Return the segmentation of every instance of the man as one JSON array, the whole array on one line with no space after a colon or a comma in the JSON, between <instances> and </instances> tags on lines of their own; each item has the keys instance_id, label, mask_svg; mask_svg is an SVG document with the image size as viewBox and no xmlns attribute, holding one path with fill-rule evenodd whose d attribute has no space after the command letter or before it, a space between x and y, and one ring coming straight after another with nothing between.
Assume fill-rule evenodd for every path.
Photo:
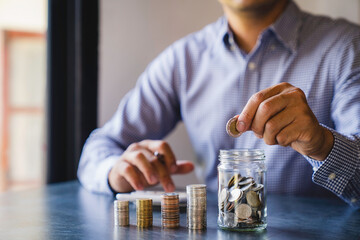
<instances>
[{"instance_id":1,"label":"man","mask_svg":"<svg viewBox=\"0 0 360 240\"><path fill-rule=\"evenodd\" d=\"M137 86L125 96L113 118L103 127L94 131L85 144L79 167L78 176L83 185L92 191L105 192L124 192L143 189L149 186L161 183L165 191L173 191L175 187L170 175L190 172L194 166L189 161L177 161L169 145L161 139L172 130L179 121L184 122L198 159L203 166L207 186L211 190L217 190L217 155L220 149L245 148L264 148L267 159L268 177L267 188L268 192L318 196L338 196L354 207L360 207L360 28L345 21L336 21L323 17L317 17L300 11L291 0L220 0L226 16L202 30L174 43L152 62L140 77ZM225 131L226 121L238 114L237 130L243 134L238 138L230 138ZM159 153L164 157L158 158L155 153Z\"/></svg>"}]
</instances>

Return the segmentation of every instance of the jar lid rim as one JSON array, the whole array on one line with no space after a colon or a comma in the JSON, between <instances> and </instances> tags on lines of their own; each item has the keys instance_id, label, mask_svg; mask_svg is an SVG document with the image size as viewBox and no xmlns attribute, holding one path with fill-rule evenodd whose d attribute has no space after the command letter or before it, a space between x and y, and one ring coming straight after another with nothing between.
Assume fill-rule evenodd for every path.
<instances>
[{"instance_id":1,"label":"jar lid rim","mask_svg":"<svg viewBox=\"0 0 360 240\"><path fill-rule=\"evenodd\" d=\"M240 149L236 149L220 150L219 157L221 162L222 161L236 161L240 160L255 161L264 161L265 159L265 154L263 149L254 149L238 148Z\"/></svg>"},{"instance_id":2,"label":"jar lid rim","mask_svg":"<svg viewBox=\"0 0 360 240\"><path fill-rule=\"evenodd\" d=\"M238 148L236 149L222 149L220 150L220 154L222 153L226 154L227 153L248 154L256 153L260 154L264 154L264 150L262 149L258 149L242 148Z\"/></svg>"}]
</instances>

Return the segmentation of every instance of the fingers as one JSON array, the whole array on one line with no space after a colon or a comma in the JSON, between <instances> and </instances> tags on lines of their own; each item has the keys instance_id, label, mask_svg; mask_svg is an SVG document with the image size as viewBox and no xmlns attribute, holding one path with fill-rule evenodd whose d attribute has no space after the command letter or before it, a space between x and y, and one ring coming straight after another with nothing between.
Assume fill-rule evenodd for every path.
<instances>
[{"instance_id":1,"label":"fingers","mask_svg":"<svg viewBox=\"0 0 360 240\"><path fill-rule=\"evenodd\" d=\"M326 131L320 126L316 117L308 105L305 94L302 90L287 83L282 83L261 91L255 94L251 97L241 113L238 117L237 130L240 132L251 130L258 138L263 138L265 143L269 145L273 145L277 144L283 146L290 146L295 150L304 155L308 155L320 160L324 159L332 148L333 140L333 135Z\"/></svg>"},{"instance_id":2,"label":"fingers","mask_svg":"<svg viewBox=\"0 0 360 240\"><path fill-rule=\"evenodd\" d=\"M158 176L160 183L163 187L166 192L172 192L175 190L175 186L170 176L170 174L166 167L163 163L156 159L153 162L152 160L152 164L157 170Z\"/></svg>"},{"instance_id":3,"label":"fingers","mask_svg":"<svg viewBox=\"0 0 360 240\"><path fill-rule=\"evenodd\" d=\"M131 165L136 167L142 174L145 178L149 184L156 184L158 179L156 175L157 175L157 171L156 170L150 163L149 159L153 158L153 156L151 152L146 149L140 149L142 150L132 151L124 153L124 161L128 162Z\"/></svg>"},{"instance_id":4,"label":"fingers","mask_svg":"<svg viewBox=\"0 0 360 240\"><path fill-rule=\"evenodd\" d=\"M285 141L283 134L285 133L280 134L283 130L285 128L293 123L295 119L295 114L289 114L289 111L282 111L270 119L265 123L263 134L258 137L263 138L264 142L269 145L273 145L278 144L282 146L287 146L289 142Z\"/></svg>"},{"instance_id":5,"label":"fingers","mask_svg":"<svg viewBox=\"0 0 360 240\"><path fill-rule=\"evenodd\" d=\"M189 173L194 170L194 164L192 162L184 160L178 160L177 163L178 167L176 172L173 174L185 174Z\"/></svg>"},{"instance_id":6,"label":"fingers","mask_svg":"<svg viewBox=\"0 0 360 240\"><path fill-rule=\"evenodd\" d=\"M153 152L157 152L161 154L164 158L164 162L168 171L171 173L175 173L177 170L177 166L175 156L169 145L164 141L145 140L138 143L143 147L148 149Z\"/></svg>"},{"instance_id":7,"label":"fingers","mask_svg":"<svg viewBox=\"0 0 360 240\"><path fill-rule=\"evenodd\" d=\"M175 186L170 176L170 173L166 165L155 156L149 149L142 147L143 145L139 143L141 147L137 149L132 148L132 151L129 151L124 154L124 161L128 162L133 167L138 170L138 174L133 174L132 170L131 173L126 175L130 178L141 178L141 176L144 176L146 180L145 184L149 185L153 185L160 182L163 187L165 191L170 192L174 191ZM131 183L139 181L131 179L133 180L129 183L135 188L133 189L139 190L139 186L131 184Z\"/></svg>"},{"instance_id":8,"label":"fingers","mask_svg":"<svg viewBox=\"0 0 360 240\"><path fill-rule=\"evenodd\" d=\"M115 191L120 192L128 192L134 190L132 189L141 190L146 186L146 181L143 177L139 177L139 173L136 168L127 162L125 161L121 161L119 160L111 170L109 174L109 182L111 186Z\"/></svg>"},{"instance_id":9,"label":"fingers","mask_svg":"<svg viewBox=\"0 0 360 240\"><path fill-rule=\"evenodd\" d=\"M188 161L180 161L177 165L175 157L169 145L165 141L144 140L144 141L130 145L117 162L109 174L109 182L111 187L115 190L121 192L134 190L141 190L148 186L154 185L160 183L166 192L171 192L175 190L175 186L171 178L171 174L184 174L192 171L194 167L192 163ZM159 157L154 155L155 151L159 153Z\"/></svg>"},{"instance_id":10,"label":"fingers","mask_svg":"<svg viewBox=\"0 0 360 240\"><path fill-rule=\"evenodd\" d=\"M290 84L286 83L281 83L263 90L253 95L252 96L248 101L240 115L238 116L237 129L240 132L244 132L251 129L254 121L254 119L258 111L259 106L267 99L279 94L280 93L286 89L293 87ZM267 113L270 117L273 114L267 112Z\"/></svg>"}]
</instances>

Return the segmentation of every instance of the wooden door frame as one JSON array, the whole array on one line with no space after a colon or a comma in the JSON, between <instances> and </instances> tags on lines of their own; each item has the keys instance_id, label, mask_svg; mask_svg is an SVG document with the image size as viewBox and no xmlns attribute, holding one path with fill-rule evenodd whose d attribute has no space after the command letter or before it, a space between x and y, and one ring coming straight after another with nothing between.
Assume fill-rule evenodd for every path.
<instances>
[{"instance_id":1,"label":"wooden door frame","mask_svg":"<svg viewBox=\"0 0 360 240\"><path fill-rule=\"evenodd\" d=\"M10 66L9 56L10 58L9 48L11 41L17 38L40 38L45 40L46 36L44 33L35 32L15 31L9 30L5 30L1 33L4 39L3 46L3 71L2 94L2 99L3 115L1 130L2 128L1 135L0 158L0 171L3 173L0 175L5 176L0 180L3 182L0 186L0 190L5 190L8 188L9 184L7 176L9 169L9 161L8 152L10 136L9 135L9 119L11 114L16 113L20 113L41 114L44 112L44 108L32 107L14 107L10 105L9 94L9 86L10 76L9 72Z\"/></svg>"}]
</instances>

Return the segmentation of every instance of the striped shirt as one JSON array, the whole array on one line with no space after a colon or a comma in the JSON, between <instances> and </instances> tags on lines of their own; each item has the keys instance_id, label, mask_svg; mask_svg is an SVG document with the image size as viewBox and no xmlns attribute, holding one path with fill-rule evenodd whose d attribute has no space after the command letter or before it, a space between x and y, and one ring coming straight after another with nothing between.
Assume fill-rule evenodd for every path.
<instances>
[{"instance_id":1,"label":"striped shirt","mask_svg":"<svg viewBox=\"0 0 360 240\"><path fill-rule=\"evenodd\" d=\"M219 162L217 158L220 149L247 148L260 148L265 150L267 171L267 192L272 193L280 193L315 196L338 196L354 207L360 207L360 27L343 20L335 20L302 12L291 0L282 15L270 26L261 33L254 49L248 54L244 52L236 45L225 17L176 42L166 49L151 63L140 77L135 87L122 99L114 116L101 128L94 130L85 144L79 165L78 174L81 183L87 188L93 191L111 193L107 181L108 174L114 163L130 144L145 139L163 139L181 120L185 125L196 155L197 171L201 174L210 190L217 190L217 166ZM319 162L302 155L288 147L266 145L264 141L255 137L252 132L247 132L235 140L226 134L225 127L227 120L240 112L254 93L281 82L287 82L301 89L305 93L309 105L320 123L332 131L335 140L333 148L325 161Z\"/></svg>"}]
</instances>

